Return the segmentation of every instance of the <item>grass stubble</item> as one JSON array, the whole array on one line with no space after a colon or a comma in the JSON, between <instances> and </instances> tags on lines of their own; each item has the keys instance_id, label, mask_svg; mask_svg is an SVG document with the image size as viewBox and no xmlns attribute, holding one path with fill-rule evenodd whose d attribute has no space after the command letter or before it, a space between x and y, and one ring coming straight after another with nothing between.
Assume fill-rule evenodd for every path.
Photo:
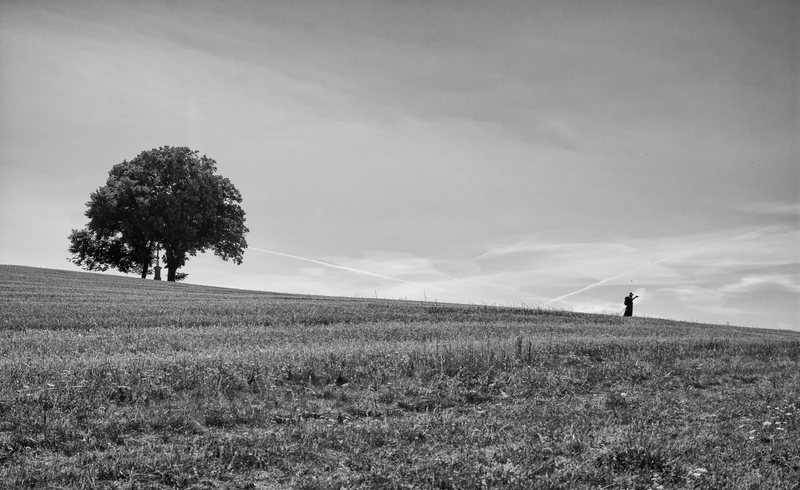
<instances>
[{"instance_id":1,"label":"grass stubble","mask_svg":"<svg viewBox=\"0 0 800 490\"><path fill-rule=\"evenodd\" d=\"M800 368L800 333L586 314L537 308L300 296L162 283L94 274L0 265L0 488L53 488L462 489L483 488L800 489Z\"/></svg>"}]
</instances>

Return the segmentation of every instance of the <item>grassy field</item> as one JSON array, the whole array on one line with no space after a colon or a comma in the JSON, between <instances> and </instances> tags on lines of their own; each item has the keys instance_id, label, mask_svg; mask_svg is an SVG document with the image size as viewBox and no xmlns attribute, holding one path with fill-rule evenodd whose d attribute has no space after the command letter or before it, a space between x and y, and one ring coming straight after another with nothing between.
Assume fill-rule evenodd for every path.
<instances>
[{"instance_id":1,"label":"grassy field","mask_svg":"<svg viewBox=\"0 0 800 490\"><path fill-rule=\"evenodd\" d=\"M428 489L485 488L800 489L800 333L525 308L302 296L172 284L122 277L0 265L0 488L81 488Z\"/></svg>"}]
</instances>

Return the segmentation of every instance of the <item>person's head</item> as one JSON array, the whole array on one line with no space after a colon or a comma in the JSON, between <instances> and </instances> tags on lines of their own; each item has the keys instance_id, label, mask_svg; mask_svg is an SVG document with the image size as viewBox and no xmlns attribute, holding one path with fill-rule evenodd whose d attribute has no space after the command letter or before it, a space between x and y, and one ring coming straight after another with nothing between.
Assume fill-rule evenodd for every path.
<instances>
[{"instance_id":1,"label":"person's head","mask_svg":"<svg viewBox=\"0 0 800 490\"><path fill-rule=\"evenodd\" d=\"M633 292L630 292L629 295L629 297L633 297L634 296Z\"/></svg>"}]
</instances>

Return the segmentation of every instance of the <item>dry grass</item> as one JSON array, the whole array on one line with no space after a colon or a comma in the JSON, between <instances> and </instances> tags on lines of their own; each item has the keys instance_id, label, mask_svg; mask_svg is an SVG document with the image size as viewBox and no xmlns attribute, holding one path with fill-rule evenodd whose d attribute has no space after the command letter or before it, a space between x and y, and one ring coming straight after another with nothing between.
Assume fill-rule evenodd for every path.
<instances>
[{"instance_id":1,"label":"dry grass","mask_svg":"<svg viewBox=\"0 0 800 490\"><path fill-rule=\"evenodd\" d=\"M0 265L0 486L99 488L693 488L799 488L800 450L798 431L800 400L800 337L797 333L523 308L298 296L200 287L82 273Z\"/></svg>"}]
</instances>

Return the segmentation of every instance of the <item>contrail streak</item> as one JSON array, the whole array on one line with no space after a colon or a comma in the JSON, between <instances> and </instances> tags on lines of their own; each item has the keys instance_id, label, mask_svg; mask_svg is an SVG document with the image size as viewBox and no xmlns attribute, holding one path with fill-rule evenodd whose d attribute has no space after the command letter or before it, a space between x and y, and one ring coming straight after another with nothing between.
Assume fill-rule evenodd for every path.
<instances>
[{"instance_id":1,"label":"contrail streak","mask_svg":"<svg viewBox=\"0 0 800 490\"><path fill-rule=\"evenodd\" d=\"M613 280L617 279L634 271L639 268L638 268L626 272L600 281L573 292L569 293L553 299L544 303L545 306L557 301L559 301L566 298L585 291Z\"/></svg>"},{"instance_id":2,"label":"contrail streak","mask_svg":"<svg viewBox=\"0 0 800 490\"><path fill-rule=\"evenodd\" d=\"M551 300L543 304L546 305L558 301L570 296L583 292L587 290L624 276L633 272L646 265L656 265L677 257L693 252L692 251L670 256L648 264L643 264L621 274L605 279L576 291L567 294Z\"/></svg>"},{"instance_id":3,"label":"contrail streak","mask_svg":"<svg viewBox=\"0 0 800 490\"><path fill-rule=\"evenodd\" d=\"M498 250L490 250L475 257L470 259L470 263L476 261L488 256L495 255L512 252L518 248L518 247L526 242L523 240L506 247L502 248Z\"/></svg>"},{"instance_id":4,"label":"contrail streak","mask_svg":"<svg viewBox=\"0 0 800 490\"><path fill-rule=\"evenodd\" d=\"M633 272L646 265L656 265L677 257L698 252L698 249L694 249L664 258L649 264L644 264L623 273L600 281L573 292L558 297L544 303L544 306L552 303L580 293L613 280L617 279ZM730 240L734 240L743 238L760 233L769 229L774 228L781 225L773 225L730 238ZM708 246L702 248L707 248Z\"/></svg>"},{"instance_id":5,"label":"contrail streak","mask_svg":"<svg viewBox=\"0 0 800 490\"><path fill-rule=\"evenodd\" d=\"M767 227L740 235L733 238L730 240L734 240L744 238L749 236L758 234L769 229L770 229L781 226L782 225L773 225Z\"/></svg>"},{"instance_id":6,"label":"contrail streak","mask_svg":"<svg viewBox=\"0 0 800 490\"><path fill-rule=\"evenodd\" d=\"M313 259L294 255L262 249L254 247L249 247L249 249L280 256L310 262L332 268L375 277L416 285L422 285L422 284L406 280L383 275L371 272L344 266L321 261Z\"/></svg>"}]
</instances>

